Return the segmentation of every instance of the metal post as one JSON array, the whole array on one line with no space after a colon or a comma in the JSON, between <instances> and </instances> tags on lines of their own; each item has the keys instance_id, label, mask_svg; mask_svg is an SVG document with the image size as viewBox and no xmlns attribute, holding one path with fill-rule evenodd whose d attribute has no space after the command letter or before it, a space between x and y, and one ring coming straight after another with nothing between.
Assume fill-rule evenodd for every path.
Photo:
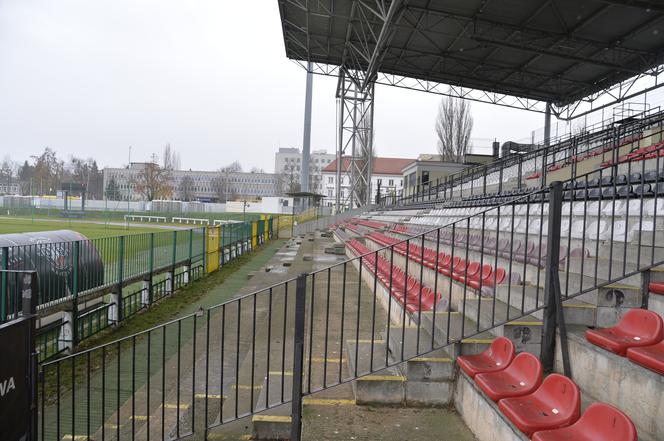
<instances>
[{"instance_id":1,"label":"metal post","mask_svg":"<svg viewBox=\"0 0 664 441\"><path fill-rule=\"evenodd\" d=\"M36 271L30 273L30 291L23 293L23 315L29 314L30 320L28 344L30 349L30 392L31 396L30 413L30 432L28 441L38 441L38 393L37 389L38 379L39 353L37 349L36 338L36 320L37 318L36 309L39 296L39 281Z\"/></svg>"},{"instance_id":2,"label":"metal post","mask_svg":"<svg viewBox=\"0 0 664 441\"><path fill-rule=\"evenodd\" d=\"M149 248L150 246L149 255L149 259L148 292L148 297L150 306L153 302L153 291L152 287L153 283L154 261L154 233L150 233Z\"/></svg>"},{"instance_id":3,"label":"metal post","mask_svg":"<svg viewBox=\"0 0 664 441\"><path fill-rule=\"evenodd\" d=\"M641 309L648 309L649 303L649 289L651 274L649 270L641 272L641 294L642 302Z\"/></svg>"},{"instance_id":4,"label":"metal post","mask_svg":"<svg viewBox=\"0 0 664 441\"><path fill-rule=\"evenodd\" d=\"M124 240L125 236L120 236L118 242L118 272L117 289L116 287L118 303L116 307L118 308L118 322L123 320L122 298L122 294L124 271Z\"/></svg>"},{"instance_id":5,"label":"metal post","mask_svg":"<svg viewBox=\"0 0 664 441\"><path fill-rule=\"evenodd\" d=\"M309 60L307 67L305 98L304 123L303 137L302 162L300 177L300 183L301 191L305 192L309 192L309 173L310 151L311 125L312 103L312 85L313 79L312 64Z\"/></svg>"},{"instance_id":6,"label":"metal post","mask_svg":"<svg viewBox=\"0 0 664 441\"><path fill-rule=\"evenodd\" d=\"M220 250L221 248L221 265L223 266L225 263L225 249L224 245L225 237L225 230L224 225L220 225L221 237Z\"/></svg>"},{"instance_id":7,"label":"metal post","mask_svg":"<svg viewBox=\"0 0 664 441\"><path fill-rule=\"evenodd\" d=\"M549 145L550 140L551 124L551 104L547 102L546 104L545 111L544 137L544 145L548 147Z\"/></svg>"},{"instance_id":8,"label":"metal post","mask_svg":"<svg viewBox=\"0 0 664 441\"><path fill-rule=\"evenodd\" d=\"M307 274L303 273L298 276L296 283L296 287L294 336L293 347L294 351L293 360L292 404L291 427L291 441L300 441L301 437L302 392L303 386L303 365L304 351L305 329L305 312L306 296Z\"/></svg>"},{"instance_id":9,"label":"metal post","mask_svg":"<svg viewBox=\"0 0 664 441\"><path fill-rule=\"evenodd\" d=\"M4 270L0 275L0 321L4 322L6 319L7 311L6 311L8 288L7 272L8 268L9 256L9 251L8 247L3 247L1 251L0 260L0 269Z\"/></svg>"},{"instance_id":10,"label":"metal post","mask_svg":"<svg viewBox=\"0 0 664 441\"><path fill-rule=\"evenodd\" d=\"M72 344L74 348L79 341L78 328L78 281L80 274L79 262L80 258L80 241L75 241L73 244L73 261L72 282L71 291L73 299L72 300L72 317L73 321L72 332Z\"/></svg>"},{"instance_id":11,"label":"metal post","mask_svg":"<svg viewBox=\"0 0 664 441\"><path fill-rule=\"evenodd\" d=\"M174 278L176 262L177 254L177 230L173 230L173 240L172 255L171 270ZM172 278L171 283L171 289L173 292L174 288L174 281Z\"/></svg>"},{"instance_id":12,"label":"metal post","mask_svg":"<svg viewBox=\"0 0 664 441\"><path fill-rule=\"evenodd\" d=\"M540 357L545 371L549 372L553 370L555 354L555 343L557 320L557 298L560 299L559 272L560 233L563 197L562 182L556 181L551 184L549 196L549 212L547 242L547 250L544 297L545 303L542 344Z\"/></svg>"}]
</instances>

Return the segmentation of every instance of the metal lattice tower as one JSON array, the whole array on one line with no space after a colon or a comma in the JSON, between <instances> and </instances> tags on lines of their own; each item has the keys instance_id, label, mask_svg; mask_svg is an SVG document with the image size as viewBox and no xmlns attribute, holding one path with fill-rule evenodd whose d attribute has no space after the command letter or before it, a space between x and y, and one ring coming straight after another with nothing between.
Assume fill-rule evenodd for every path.
<instances>
[{"instance_id":1,"label":"metal lattice tower","mask_svg":"<svg viewBox=\"0 0 664 441\"><path fill-rule=\"evenodd\" d=\"M337 89L338 119L338 130L336 196L336 206L338 210L345 208L352 208L371 203L372 193L371 185L373 150L373 120L374 86L373 82L369 82L363 89L361 85L361 74L344 70L340 73ZM341 193L344 188L341 181L349 183L347 192Z\"/></svg>"}]
</instances>

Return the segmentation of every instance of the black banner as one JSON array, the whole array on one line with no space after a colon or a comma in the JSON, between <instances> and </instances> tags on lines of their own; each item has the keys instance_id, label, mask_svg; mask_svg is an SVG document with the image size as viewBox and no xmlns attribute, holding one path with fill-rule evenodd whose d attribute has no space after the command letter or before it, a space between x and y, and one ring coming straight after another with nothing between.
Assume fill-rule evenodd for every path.
<instances>
[{"instance_id":1,"label":"black banner","mask_svg":"<svg viewBox=\"0 0 664 441\"><path fill-rule=\"evenodd\" d=\"M30 326L33 321L27 317L0 325L0 348L2 360L0 364L0 438L4 441L24 441L29 439L31 389L30 384Z\"/></svg>"}]
</instances>

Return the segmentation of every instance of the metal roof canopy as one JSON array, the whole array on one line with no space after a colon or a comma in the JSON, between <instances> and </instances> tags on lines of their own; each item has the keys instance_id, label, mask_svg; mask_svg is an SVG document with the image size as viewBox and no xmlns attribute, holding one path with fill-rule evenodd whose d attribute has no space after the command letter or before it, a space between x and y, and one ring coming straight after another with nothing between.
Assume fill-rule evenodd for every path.
<instances>
[{"instance_id":1,"label":"metal roof canopy","mask_svg":"<svg viewBox=\"0 0 664 441\"><path fill-rule=\"evenodd\" d=\"M370 82L426 91L531 110L544 112L546 103L553 104L553 113L560 118L572 118L596 109L580 110L579 104L601 102L602 108L661 86L657 76L664 71L664 4L660 1L636 0L348 0L279 0L286 55L297 62L312 62L314 73L337 75L339 70L361 72L353 76L363 89Z\"/></svg>"}]
</instances>

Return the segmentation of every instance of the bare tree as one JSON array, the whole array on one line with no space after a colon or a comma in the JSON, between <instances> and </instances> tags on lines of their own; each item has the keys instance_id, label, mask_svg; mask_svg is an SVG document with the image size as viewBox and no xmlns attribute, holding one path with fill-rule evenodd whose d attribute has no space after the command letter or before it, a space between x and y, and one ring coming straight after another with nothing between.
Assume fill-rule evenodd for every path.
<instances>
[{"instance_id":1,"label":"bare tree","mask_svg":"<svg viewBox=\"0 0 664 441\"><path fill-rule=\"evenodd\" d=\"M295 171L295 166L293 165L290 166L286 165L283 171L278 178L282 191L286 193L289 192L295 192L300 191L301 187L298 176Z\"/></svg>"},{"instance_id":2,"label":"bare tree","mask_svg":"<svg viewBox=\"0 0 664 441\"><path fill-rule=\"evenodd\" d=\"M156 199L169 199L172 195L172 190L170 182L170 170L160 166L157 161L157 156L153 153L151 162L146 163L137 175L133 183L137 192L149 201Z\"/></svg>"},{"instance_id":3,"label":"bare tree","mask_svg":"<svg viewBox=\"0 0 664 441\"><path fill-rule=\"evenodd\" d=\"M227 200L234 199L236 195L235 189L232 184L232 174L242 172L242 165L237 161L236 161L218 170L218 175L213 178L211 185L216 196L219 202L226 202ZM251 171L255 172L257 171L253 170Z\"/></svg>"},{"instance_id":4,"label":"bare tree","mask_svg":"<svg viewBox=\"0 0 664 441\"><path fill-rule=\"evenodd\" d=\"M178 191L179 191L180 199L187 202L193 200L194 194L194 181L189 175L185 175L180 181Z\"/></svg>"},{"instance_id":5,"label":"bare tree","mask_svg":"<svg viewBox=\"0 0 664 441\"><path fill-rule=\"evenodd\" d=\"M168 142L164 147L163 160L163 168L167 170L179 170L181 165L180 162L180 157L179 153L174 150Z\"/></svg>"},{"instance_id":6,"label":"bare tree","mask_svg":"<svg viewBox=\"0 0 664 441\"><path fill-rule=\"evenodd\" d=\"M473 120L470 110L470 105L468 101L463 99L448 97L443 97L439 106L438 114L436 120L435 128L438 139L437 147L440 155L443 161L459 162L463 162L470 146L470 138L473 126Z\"/></svg>"}]
</instances>

